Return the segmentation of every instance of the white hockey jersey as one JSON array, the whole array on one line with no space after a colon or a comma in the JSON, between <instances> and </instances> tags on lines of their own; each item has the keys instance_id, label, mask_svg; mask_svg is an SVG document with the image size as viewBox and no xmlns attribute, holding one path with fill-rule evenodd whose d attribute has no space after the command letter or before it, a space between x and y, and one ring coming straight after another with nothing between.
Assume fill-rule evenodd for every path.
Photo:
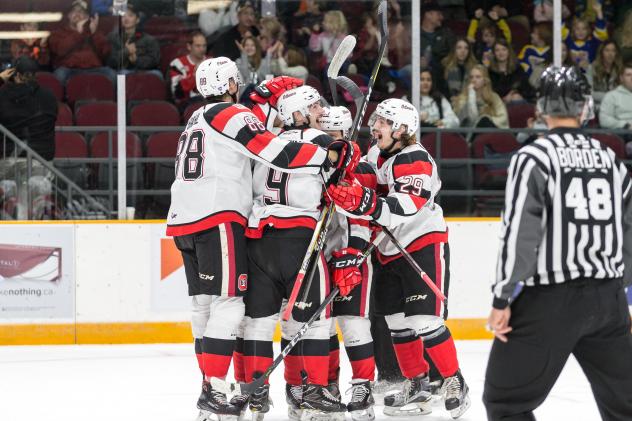
<instances>
[{"instance_id":1,"label":"white hockey jersey","mask_svg":"<svg viewBox=\"0 0 632 421\"><path fill-rule=\"evenodd\" d=\"M282 172L256 161L253 171L253 204L248 224L248 236L254 238L260 237L266 225L278 228L306 227L314 228L321 212L321 201L323 190L323 182L320 175L306 174L292 174ZM334 139L318 129L301 129L287 130L280 134L279 138L295 144L313 144L325 147Z\"/></svg>"},{"instance_id":2,"label":"white hockey jersey","mask_svg":"<svg viewBox=\"0 0 632 421\"><path fill-rule=\"evenodd\" d=\"M292 142L278 137L265 129L263 123L245 106L228 103L212 103L201 108L192 115L178 143L174 181L171 187L171 202L167 222L167 235L178 236L202 231L227 222L235 222L246 226L252 205L252 181L251 158L275 169L295 173L310 174L317 177L327 156L326 150L311 143Z\"/></svg>"},{"instance_id":3,"label":"white hockey jersey","mask_svg":"<svg viewBox=\"0 0 632 421\"><path fill-rule=\"evenodd\" d=\"M369 150L366 159L375 172L379 191L381 187L388 192L383 198L382 212L376 222L390 229L394 235L409 252L418 250L430 244L447 241L447 226L444 219L442 208L433 201L441 187L436 164L424 147L418 144L406 147L397 153L390 156L383 153L375 145ZM401 256L398 249L386 239L378 245L378 258L383 264Z\"/></svg>"}]
</instances>

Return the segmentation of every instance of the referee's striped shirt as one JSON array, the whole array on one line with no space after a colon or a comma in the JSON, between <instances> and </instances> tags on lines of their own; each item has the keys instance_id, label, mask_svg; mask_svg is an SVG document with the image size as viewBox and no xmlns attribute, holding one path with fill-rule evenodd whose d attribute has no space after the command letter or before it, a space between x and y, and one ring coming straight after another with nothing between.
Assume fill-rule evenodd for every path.
<instances>
[{"instance_id":1,"label":"referee's striped shirt","mask_svg":"<svg viewBox=\"0 0 632 421\"><path fill-rule=\"evenodd\" d=\"M494 307L502 309L507 306L519 281L527 286L557 284L579 278L593 278L600 279L623 278L626 283L632 283L632 183L626 167L616 157L612 150L586 135L579 129L553 129L546 138L541 138L522 147L512 158L508 172L496 281L493 286Z\"/></svg>"}]
</instances>

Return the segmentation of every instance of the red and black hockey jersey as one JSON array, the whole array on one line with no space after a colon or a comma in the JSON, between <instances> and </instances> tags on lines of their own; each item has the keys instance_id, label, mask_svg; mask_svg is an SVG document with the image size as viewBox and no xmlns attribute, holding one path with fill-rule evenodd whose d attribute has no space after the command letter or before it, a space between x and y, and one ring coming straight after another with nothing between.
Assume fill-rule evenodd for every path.
<instances>
[{"instance_id":1,"label":"red and black hockey jersey","mask_svg":"<svg viewBox=\"0 0 632 421\"><path fill-rule=\"evenodd\" d=\"M327 156L326 150L312 143L294 142L280 138L266 130L262 122L245 106L228 103L213 103L202 107L193 114L179 140L176 159L175 178L171 188L171 202L167 222L167 235L185 235L208 229L225 222L236 222L245 226L252 207L253 200L251 158L276 170L295 173L310 174L316 179Z\"/></svg>"}]
</instances>

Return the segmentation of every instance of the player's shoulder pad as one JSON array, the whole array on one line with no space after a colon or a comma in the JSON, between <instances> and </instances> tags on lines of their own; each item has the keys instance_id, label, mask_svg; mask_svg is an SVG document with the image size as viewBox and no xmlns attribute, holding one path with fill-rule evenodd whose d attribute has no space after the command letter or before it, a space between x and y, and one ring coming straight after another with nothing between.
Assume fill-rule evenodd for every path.
<instances>
[{"instance_id":1,"label":"player's shoulder pad","mask_svg":"<svg viewBox=\"0 0 632 421\"><path fill-rule=\"evenodd\" d=\"M428 153L420 147L414 145L405 148L395 156L392 166L393 174L394 178L397 179L403 176L412 175L428 175L432 174L432 163Z\"/></svg>"},{"instance_id":2,"label":"player's shoulder pad","mask_svg":"<svg viewBox=\"0 0 632 421\"><path fill-rule=\"evenodd\" d=\"M236 104L223 102L221 103L211 104L211 106L207 107L204 113L204 117L206 121L210 126L216 118L219 118L225 122L235 115L243 113L245 115L252 116L256 118L256 116L250 109L245 106L241 104Z\"/></svg>"}]
</instances>

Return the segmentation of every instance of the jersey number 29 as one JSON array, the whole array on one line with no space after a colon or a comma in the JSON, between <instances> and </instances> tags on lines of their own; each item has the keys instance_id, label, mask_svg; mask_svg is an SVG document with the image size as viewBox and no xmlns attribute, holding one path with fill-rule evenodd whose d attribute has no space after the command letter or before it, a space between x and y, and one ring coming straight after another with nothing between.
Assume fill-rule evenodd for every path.
<instances>
[{"instance_id":1,"label":"jersey number 29","mask_svg":"<svg viewBox=\"0 0 632 421\"><path fill-rule=\"evenodd\" d=\"M182 175L182 179L189 181L195 180L199 178L203 175L203 147L204 133L200 130L194 130L188 137L186 132L182 133L178 143L175 170L175 177L178 178L179 172L181 167L183 168Z\"/></svg>"}]
</instances>

